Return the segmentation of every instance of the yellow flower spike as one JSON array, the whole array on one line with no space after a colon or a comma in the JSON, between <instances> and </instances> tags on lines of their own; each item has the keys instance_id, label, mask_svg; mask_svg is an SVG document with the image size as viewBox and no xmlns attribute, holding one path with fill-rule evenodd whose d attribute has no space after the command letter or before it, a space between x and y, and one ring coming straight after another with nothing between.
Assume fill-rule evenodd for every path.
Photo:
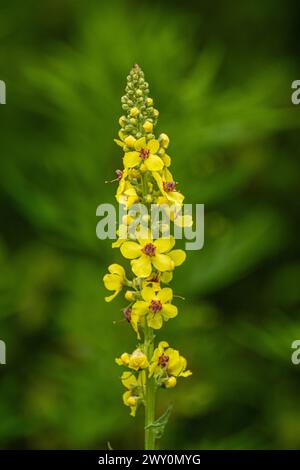
<instances>
[{"instance_id":1,"label":"yellow flower spike","mask_svg":"<svg viewBox=\"0 0 300 470\"><path fill-rule=\"evenodd\" d=\"M108 290L115 291L112 295L105 297L106 302L109 302L113 300L118 294L122 289L126 281L126 277L124 268L120 265L116 264L113 264L108 267L109 274L107 274L103 277L103 281L105 286Z\"/></svg>"},{"instance_id":2,"label":"yellow flower spike","mask_svg":"<svg viewBox=\"0 0 300 470\"><path fill-rule=\"evenodd\" d=\"M153 99L149 97L149 86L140 67L135 64L127 77L126 92L121 100L124 114L119 120L120 129L115 143L122 148L124 169L116 171L118 183L116 194L116 200L128 210L135 202L154 204L164 211L168 220L158 221L154 228L159 230L160 235L153 238L148 230L152 221L152 215L139 213L135 216L124 215L117 229L118 238L111 246L120 249L122 255L130 261L132 271L134 275L133 279L127 280L123 266L114 264L109 267L109 272L104 277L104 285L114 293L105 300L110 301L126 286L132 286L124 292L128 307L122 309L124 319L130 324L138 339L138 347L130 354L126 352L116 359L116 363L128 369L120 376L124 387L123 402L130 410L131 416L135 416L137 409L142 403L145 407L145 450L154 450L156 437L154 428L155 418L155 397L157 385L167 389L176 387L178 377L188 377L192 373L188 370L185 358L165 341L161 341L155 349L155 331L161 328L169 319L177 316L178 312L177 308L173 303L173 290L166 286L172 279L174 269L185 261L186 255L183 250L174 249L175 239L170 235L170 223L179 226L190 226L192 222L191 216L181 215L184 198L170 171L171 159L167 152L170 141L168 134L161 133L157 139L154 131L159 113L153 106ZM134 234L130 229L130 223L139 222Z\"/></svg>"},{"instance_id":3,"label":"yellow flower spike","mask_svg":"<svg viewBox=\"0 0 300 470\"><path fill-rule=\"evenodd\" d=\"M145 121L144 125L143 123L143 129L146 130L144 131L148 133L152 132L153 128L153 124L149 121Z\"/></svg>"}]
</instances>

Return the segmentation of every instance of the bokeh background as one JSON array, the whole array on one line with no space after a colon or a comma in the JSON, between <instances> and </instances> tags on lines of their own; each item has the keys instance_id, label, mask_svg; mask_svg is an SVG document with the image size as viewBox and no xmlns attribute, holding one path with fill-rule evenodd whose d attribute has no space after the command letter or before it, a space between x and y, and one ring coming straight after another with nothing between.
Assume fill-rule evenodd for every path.
<instances>
[{"instance_id":1,"label":"bokeh background","mask_svg":"<svg viewBox=\"0 0 300 470\"><path fill-rule=\"evenodd\" d=\"M178 303L182 314L165 327L163 336L182 351L193 371L192 378L181 382L175 390L160 392L158 415L173 401L174 411L160 446L169 449L225 449L300 448L300 368L291 363L291 342L300 337L299 184L300 108L291 104L291 82L299 78L299 19L295 3L282 0L244 2L176 1L94 1L46 0L0 1L0 78L7 83L7 104L0 107L1 166L0 181L1 236L0 241L0 338L7 343L7 366L0 366L0 448L107 448L108 440L115 449L143 448L143 416L132 419L121 401L120 369L114 363L115 356L132 347L136 338L125 322L112 323L121 319L122 297L107 305L101 280L108 264L121 259L109 242L96 239L96 207L103 202L114 202L114 186L103 183L114 177L114 170L120 166L121 155L113 140L117 133L120 102L129 68L137 61L144 70L160 115L158 131L170 134L173 170L188 203L205 203L205 245L202 251L190 252L186 263L176 271L174 289L187 299Z\"/></svg>"}]
</instances>

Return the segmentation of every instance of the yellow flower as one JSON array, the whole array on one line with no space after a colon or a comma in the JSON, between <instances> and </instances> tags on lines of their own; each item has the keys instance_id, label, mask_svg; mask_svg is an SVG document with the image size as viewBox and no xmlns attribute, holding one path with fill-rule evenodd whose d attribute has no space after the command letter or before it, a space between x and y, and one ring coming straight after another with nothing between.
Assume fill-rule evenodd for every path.
<instances>
[{"instance_id":1,"label":"yellow flower","mask_svg":"<svg viewBox=\"0 0 300 470\"><path fill-rule=\"evenodd\" d=\"M143 300L135 302L132 308L132 317L137 316L138 319L142 319L146 316L148 326L154 329L161 329L164 320L166 321L177 316L178 311L176 306L171 303L173 296L173 292L171 288L163 288L156 293L154 289L150 287L144 287L141 292Z\"/></svg>"},{"instance_id":2,"label":"yellow flower","mask_svg":"<svg viewBox=\"0 0 300 470\"><path fill-rule=\"evenodd\" d=\"M126 180L126 176L123 175L120 180L116 195L116 198L119 203L126 206L128 210L134 203L138 201L139 198L133 186L130 182ZM124 170L123 174L126 171Z\"/></svg>"},{"instance_id":3,"label":"yellow flower","mask_svg":"<svg viewBox=\"0 0 300 470\"><path fill-rule=\"evenodd\" d=\"M122 383L127 390L123 394L123 402L126 406L130 407L131 411L130 415L135 417L137 407L139 402L143 397L144 393L144 387L146 380L145 374L144 370L139 373L137 379L132 372L127 371L122 373L121 379Z\"/></svg>"},{"instance_id":4,"label":"yellow flower","mask_svg":"<svg viewBox=\"0 0 300 470\"><path fill-rule=\"evenodd\" d=\"M184 197L181 193L177 191L176 187L176 183L174 181L170 172L168 172L168 176L166 178L162 178L157 172L153 172L153 176L157 183L158 187L163 195L164 197L164 202L168 204L171 202L173 204L177 205L181 207L183 203Z\"/></svg>"},{"instance_id":5,"label":"yellow flower","mask_svg":"<svg viewBox=\"0 0 300 470\"><path fill-rule=\"evenodd\" d=\"M159 171L163 169L164 164L161 158L156 154L159 149L159 143L156 139L151 139L147 144L145 137L142 137L134 143L135 150L133 151L126 152L123 159L124 167L127 168L134 167L144 162L145 167L150 171Z\"/></svg>"},{"instance_id":6,"label":"yellow flower","mask_svg":"<svg viewBox=\"0 0 300 470\"><path fill-rule=\"evenodd\" d=\"M169 251L173 248L175 241L173 237L167 238L161 238L154 241L148 234L148 237L138 237L138 243L133 241L125 241L121 246L121 252L124 257L132 260L131 263L132 271L136 276L146 278L151 275L152 269L152 265L159 271L172 271L176 265L177 267L184 262L186 256L184 250L175 250Z\"/></svg>"},{"instance_id":7,"label":"yellow flower","mask_svg":"<svg viewBox=\"0 0 300 470\"><path fill-rule=\"evenodd\" d=\"M119 357L121 358L116 358L116 363L119 365L124 365L136 371L142 369L147 368L149 364L148 363L147 356L142 352L140 348L137 348L132 354L124 353Z\"/></svg>"},{"instance_id":8,"label":"yellow flower","mask_svg":"<svg viewBox=\"0 0 300 470\"><path fill-rule=\"evenodd\" d=\"M169 218L178 226L183 227L191 227L193 223L192 216L188 214L184 215L181 215L181 211L183 203L184 197L182 193L178 192L176 188L176 184L173 180L173 178L169 170L165 168L163 177L157 172L153 172L153 176L156 181L159 188L163 196L158 197L156 203L161 206L164 206Z\"/></svg>"},{"instance_id":9,"label":"yellow flower","mask_svg":"<svg viewBox=\"0 0 300 470\"><path fill-rule=\"evenodd\" d=\"M155 350L149 367L149 378L154 374L159 383L169 388L176 385L176 381L172 379L170 382L170 378L185 377L192 375L192 373L190 370L186 370L187 366L187 362L185 358L181 356L177 350L170 348L168 343L164 341L161 341L158 346Z\"/></svg>"},{"instance_id":10,"label":"yellow flower","mask_svg":"<svg viewBox=\"0 0 300 470\"><path fill-rule=\"evenodd\" d=\"M106 302L109 302L115 298L122 289L126 281L126 277L124 268L121 265L117 264L113 264L108 267L108 270L110 274L106 274L103 278L104 286L105 284L106 289L113 291L116 291L112 295L105 297Z\"/></svg>"},{"instance_id":11,"label":"yellow flower","mask_svg":"<svg viewBox=\"0 0 300 470\"><path fill-rule=\"evenodd\" d=\"M173 277L173 273L168 271L162 272L156 271L158 272L153 273L144 280L142 284L142 287L146 287L150 285L155 291L161 290L160 289L160 283L167 284L171 281Z\"/></svg>"}]
</instances>

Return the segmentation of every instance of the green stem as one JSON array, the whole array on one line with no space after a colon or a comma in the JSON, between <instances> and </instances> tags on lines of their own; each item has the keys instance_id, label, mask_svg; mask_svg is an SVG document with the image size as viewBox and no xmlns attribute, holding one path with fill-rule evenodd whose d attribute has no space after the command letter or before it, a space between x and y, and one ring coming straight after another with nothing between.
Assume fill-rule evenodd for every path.
<instances>
[{"instance_id":1,"label":"green stem","mask_svg":"<svg viewBox=\"0 0 300 470\"><path fill-rule=\"evenodd\" d=\"M147 376L146 382L145 405L145 450L155 450L155 439L154 428L150 426L155 422L155 384L153 377L150 380ZM149 362L153 354L154 345L153 344L153 330L147 325L147 321L145 321L145 353L147 356Z\"/></svg>"}]
</instances>

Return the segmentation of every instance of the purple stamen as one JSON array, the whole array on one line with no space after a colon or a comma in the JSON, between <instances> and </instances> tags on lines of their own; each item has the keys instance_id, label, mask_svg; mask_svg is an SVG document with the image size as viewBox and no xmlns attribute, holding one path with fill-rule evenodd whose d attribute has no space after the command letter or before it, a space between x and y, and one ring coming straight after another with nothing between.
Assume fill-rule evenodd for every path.
<instances>
[{"instance_id":1,"label":"purple stamen","mask_svg":"<svg viewBox=\"0 0 300 470\"><path fill-rule=\"evenodd\" d=\"M149 309L153 311L155 313L161 310L162 309L162 305L160 301L158 300L152 300L149 306Z\"/></svg>"},{"instance_id":2,"label":"purple stamen","mask_svg":"<svg viewBox=\"0 0 300 470\"><path fill-rule=\"evenodd\" d=\"M147 243L143 248L142 250L144 254L148 255L149 256L155 256L156 247L151 243Z\"/></svg>"}]
</instances>

